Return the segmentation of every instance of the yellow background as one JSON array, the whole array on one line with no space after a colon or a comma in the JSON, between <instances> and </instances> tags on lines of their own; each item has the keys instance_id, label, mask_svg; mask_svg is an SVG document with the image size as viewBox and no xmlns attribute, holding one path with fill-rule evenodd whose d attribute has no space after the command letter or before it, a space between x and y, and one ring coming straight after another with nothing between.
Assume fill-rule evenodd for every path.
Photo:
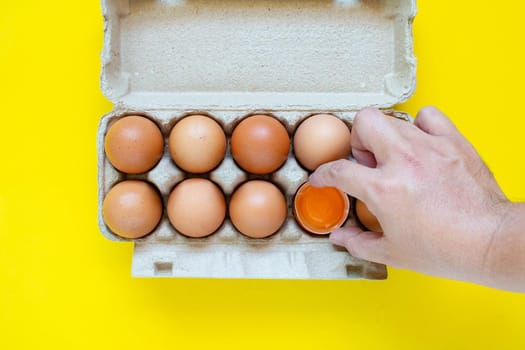
<instances>
[{"instance_id":1,"label":"yellow background","mask_svg":"<svg viewBox=\"0 0 525 350\"><path fill-rule=\"evenodd\" d=\"M525 349L525 296L462 283L427 277L415 273L391 269L387 282L353 281L324 282L314 281L201 280L177 279L130 279L132 245L107 241L99 232L96 221L96 136L98 119L113 107L100 92L99 82L102 21L99 1L24 1L2 1L0 8L0 290L0 349L29 348L71 349L82 348L108 349L193 348L254 348L473 349ZM418 85L416 95L399 108L415 114L421 106L432 103L444 109L479 150L508 196L514 200L525 200L525 120L523 113L525 71L523 15L525 8L521 1L420 1L415 24L416 52L418 59Z\"/></svg>"}]
</instances>

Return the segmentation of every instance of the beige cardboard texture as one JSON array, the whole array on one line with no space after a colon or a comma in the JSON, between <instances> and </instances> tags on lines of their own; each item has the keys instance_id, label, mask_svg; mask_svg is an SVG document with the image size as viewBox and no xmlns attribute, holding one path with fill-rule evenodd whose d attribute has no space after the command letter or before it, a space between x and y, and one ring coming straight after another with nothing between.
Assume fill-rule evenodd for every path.
<instances>
[{"instance_id":1,"label":"beige cardboard texture","mask_svg":"<svg viewBox=\"0 0 525 350\"><path fill-rule=\"evenodd\" d=\"M105 19L105 42L103 58L102 90L111 101L129 108L140 109L168 108L298 110L353 110L368 106L389 107L407 99L415 89L415 60L413 54L412 21L416 11L415 0L307 0L297 1L275 0L103 0L103 8Z\"/></svg>"},{"instance_id":2,"label":"beige cardboard texture","mask_svg":"<svg viewBox=\"0 0 525 350\"><path fill-rule=\"evenodd\" d=\"M99 226L105 237L117 241L130 241L114 235L105 224L102 215L102 201L111 187L123 179L144 179L157 187L165 202L174 186L188 176L173 163L166 148L161 160L148 174L128 175L119 172L108 161L104 152L104 137L110 125L125 114L143 114L160 126L166 140L173 125L184 116L198 113L210 115L220 123L229 137L234 127L245 116L257 113L269 114L279 119L291 135L302 120L316 112L332 113L351 125L357 109L368 106L387 107L407 99L415 88L415 60L413 56L412 21L416 11L415 0L281 1L249 0L102 0L105 26L102 79L102 90L115 105L114 110L102 118L98 133ZM298 165L291 150L286 164L272 174L256 177L272 181L285 192L289 209L287 221L275 235L265 239L251 239L240 234L227 218L221 228L213 235L200 239L188 238L175 231L165 215L153 233L136 241L131 272L136 276L173 277L326 279L386 279L386 266L352 258L346 251L333 246L327 238L307 234L294 221L291 208L295 191L308 178L308 172ZM240 183L255 177L237 168L228 146L226 158L219 167L205 175L220 186L228 198ZM345 225L356 225L353 213ZM395 114L399 118L410 119L404 114Z\"/></svg>"}]
</instances>

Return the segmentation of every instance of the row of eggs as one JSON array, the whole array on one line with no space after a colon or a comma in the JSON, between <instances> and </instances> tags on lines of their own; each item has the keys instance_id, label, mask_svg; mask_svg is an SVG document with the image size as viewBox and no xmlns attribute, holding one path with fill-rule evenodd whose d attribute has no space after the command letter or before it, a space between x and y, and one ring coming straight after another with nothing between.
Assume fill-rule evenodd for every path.
<instances>
[{"instance_id":1,"label":"row of eggs","mask_svg":"<svg viewBox=\"0 0 525 350\"><path fill-rule=\"evenodd\" d=\"M218 186L210 180L202 178L189 178L176 185L170 194L166 206L168 219L176 230L187 237L198 238L209 236L218 230L226 218L227 205L224 194ZM163 209L162 199L154 187L145 181L137 180L125 180L112 187L103 201L103 214L105 222L114 233L124 238L135 239L143 237L152 232L161 220ZM233 194L229 202L228 212L232 224L244 235L253 238L266 238L276 233L285 222L287 215L287 206L285 197L278 187L270 182L262 180L251 180L241 185ZM294 198L293 209L296 220L307 231L314 234L328 234L335 228L342 226L349 214L349 197L334 187L317 188L305 182L299 189ZM358 200L356 204L356 213L360 222L366 227L375 231L381 230L377 222L362 202Z\"/></svg>"},{"instance_id":2,"label":"row of eggs","mask_svg":"<svg viewBox=\"0 0 525 350\"><path fill-rule=\"evenodd\" d=\"M241 168L252 174L269 174L281 167L287 160L291 142L285 126L277 119L268 115L253 115L242 120L234 129L230 141L232 157ZM164 148L164 139L160 130L154 122L142 116L125 116L110 126L105 138L105 152L110 162L116 169L129 174L138 174L146 172L155 166L162 156ZM225 157L227 145L227 137L220 124L210 117L203 115L191 115L178 121L169 134L168 143L170 155L177 166L189 173L200 174L208 172L218 166ZM295 157L302 166L312 171L322 164L333 160L350 157L351 152L350 140L351 134L349 128L341 119L329 114L317 114L308 118L299 125L293 137L293 148Z\"/></svg>"}]
</instances>

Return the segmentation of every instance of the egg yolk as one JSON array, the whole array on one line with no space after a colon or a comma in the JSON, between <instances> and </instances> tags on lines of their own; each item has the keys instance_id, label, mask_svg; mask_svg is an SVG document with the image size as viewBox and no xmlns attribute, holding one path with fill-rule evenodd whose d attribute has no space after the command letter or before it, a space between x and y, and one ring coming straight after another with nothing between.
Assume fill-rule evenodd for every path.
<instances>
[{"instance_id":1,"label":"egg yolk","mask_svg":"<svg viewBox=\"0 0 525 350\"><path fill-rule=\"evenodd\" d=\"M332 187L318 188L314 187L309 184L305 184L299 190L296 195L294 207L297 220L305 229L313 233L320 234L328 234L334 229L341 226L347 218L349 209L349 201L347 196L337 189Z\"/></svg>"}]
</instances>

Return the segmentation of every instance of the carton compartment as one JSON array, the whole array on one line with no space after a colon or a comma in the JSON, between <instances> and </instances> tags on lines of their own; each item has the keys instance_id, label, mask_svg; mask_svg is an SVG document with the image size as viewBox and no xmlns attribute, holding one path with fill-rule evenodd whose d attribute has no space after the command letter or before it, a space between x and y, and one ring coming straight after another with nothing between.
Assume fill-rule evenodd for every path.
<instances>
[{"instance_id":1,"label":"carton compartment","mask_svg":"<svg viewBox=\"0 0 525 350\"><path fill-rule=\"evenodd\" d=\"M344 251L333 246L326 236L313 235L302 229L294 218L292 209L294 196L300 185L307 181L309 173L296 162L292 147L286 164L273 173L265 175L250 174L239 168L232 158L229 141L225 159L217 168L208 173L200 175L189 174L178 168L171 158L168 149L168 138L173 125L184 116L200 113L195 111L150 111L146 113L126 110L112 112L103 118L99 127L98 149L99 153L99 225L102 232L108 239L119 241L135 241L136 245L133 269L135 275L148 276L234 277L283 278L386 278L386 270L384 266L353 258ZM228 217L217 232L205 238L189 238L177 232L170 223L165 210L160 223L152 233L145 237L135 240L124 239L112 233L103 220L102 203L108 191L117 183L126 179L142 179L152 184L159 190L165 206L172 189L187 177L199 177L208 178L218 184L225 194L228 202L235 189L245 181L256 178L268 180L277 185L285 193L288 209L287 220L277 233L267 238L257 239L246 237L236 230ZM132 175L121 173L112 166L104 153L104 137L112 123L124 116L131 114L140 114L153 120L160 128L165 138L165 150L160 162L146 174ZM216 111L206 114L221 122L229 140L234 128L241 120L254 113L245 114L228 111ZM300 111L272 113L261 111L257 113L273 115L285 125L292 139L295 128L303 120L311 115ZM355 112L332 113L351 126ZM355 226L357 222L351 208L349 217L345 224ZM388 112L396 117L409 120L407 115L397 112Z\"/></svg>"},{"instance_id":2,"label":"carton compartment","mask_svg":"<svg viewBox=\"0 0 525 350\"><path fill-rule=\"evenodd\" d=\"M367 106L387 107L404 100L412 94L415 84L415 60L412 53L411 21L415 13L414 0L310 0L306 1L238 0L105 0L106 32L104 55L103 90L113 102L120 102L129 107L148 109L168 107L175 108L200 107L204 109L314 109L318 110L357 109Z\"/></svg>"}]
</instances>

